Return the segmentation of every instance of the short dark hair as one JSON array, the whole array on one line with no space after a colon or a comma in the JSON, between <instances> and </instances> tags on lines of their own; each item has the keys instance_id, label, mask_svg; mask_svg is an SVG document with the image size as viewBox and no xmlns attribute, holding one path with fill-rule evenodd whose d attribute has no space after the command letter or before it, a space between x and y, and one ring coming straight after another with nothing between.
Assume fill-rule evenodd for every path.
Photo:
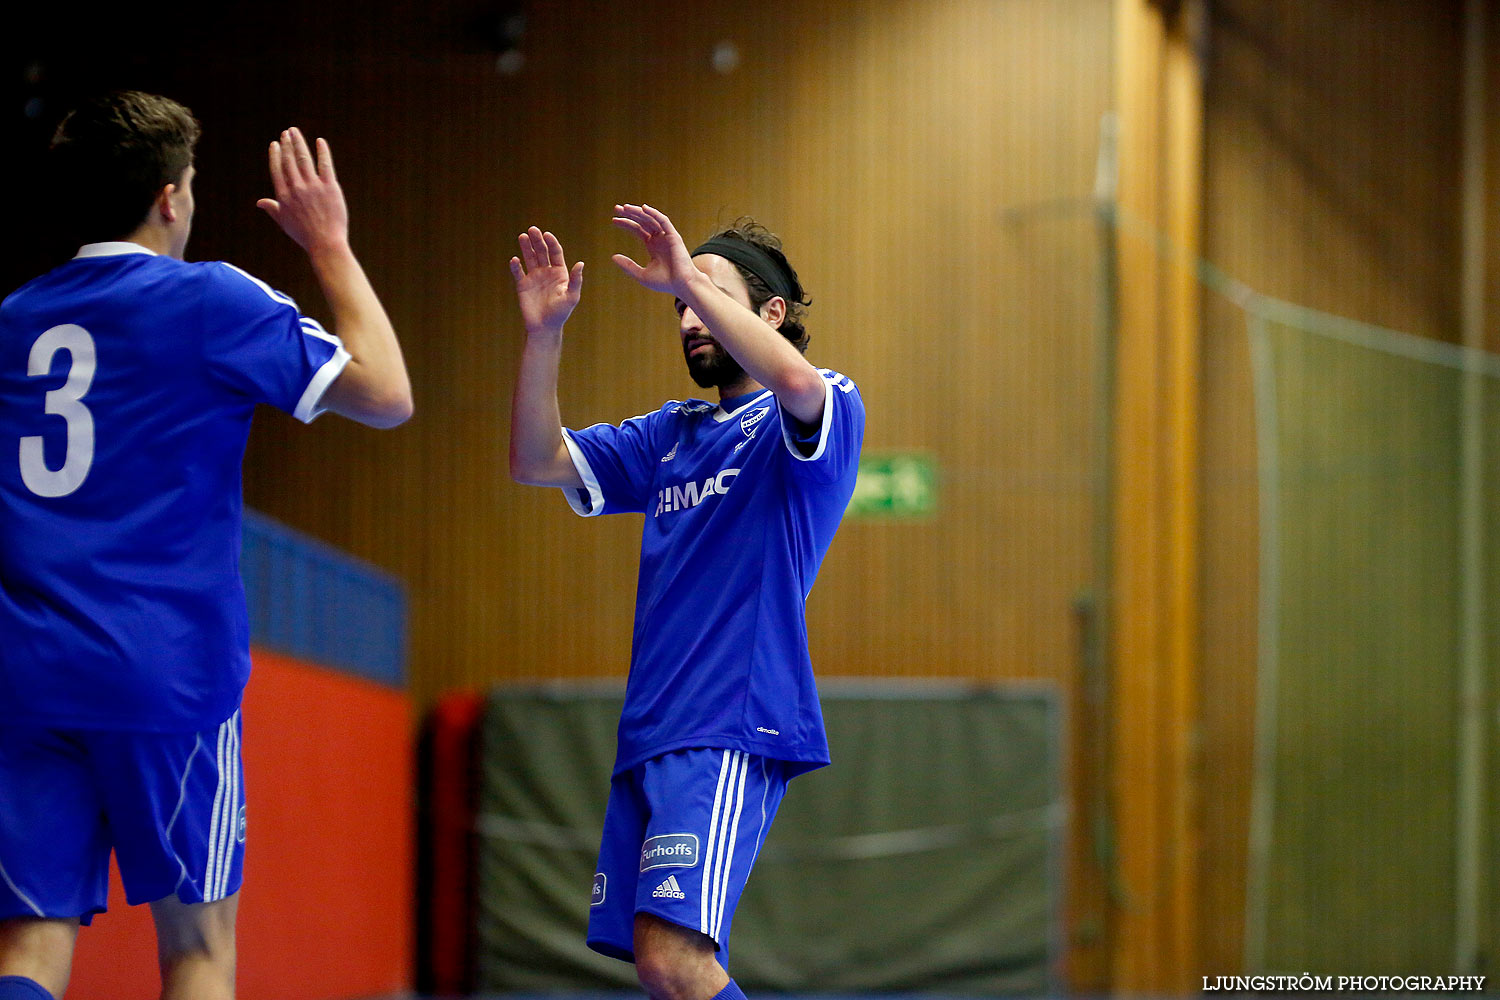
<instances>
[{"instance_id":1,"label":"short dark hair","mask_svg":"<svg viewBox=\"0 0 1500 1000\"><path fill-rule=\"evenodd\" d=\"M806 294L795 271L788 261L787 267L797 291L796 300L787 300L787 313L778 331L803 353L811 340L803 322L811 300ZM750 216L741 216L733 221L729 226L712 234L710 238L725 238L741 240L771 251L785 259L781 238ZM746 282L753 310L757 311L776 294L765 281L737 262L730 261Z\"/></svg>"},{"instance_id":2,"label":"short dark hair","mask_svg":"<svg viewBox=\"0 0 1500 1000\"><path fill-rule=\"evenodd\" d=\"M81 104L61 120L49 148L49 174L65 216L64 223L79 243L119 239L131 233L145 220L156 195L167 184L178 183L193 160L193 151L202 129L188 108L168 98L135 91L113 93Z\"/></svg>"}]
</instances>

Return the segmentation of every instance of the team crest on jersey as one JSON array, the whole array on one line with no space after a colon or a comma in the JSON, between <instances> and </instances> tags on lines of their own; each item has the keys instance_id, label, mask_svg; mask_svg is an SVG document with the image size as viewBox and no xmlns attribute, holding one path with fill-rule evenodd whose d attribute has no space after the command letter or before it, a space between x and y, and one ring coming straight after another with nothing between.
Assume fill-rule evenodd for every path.
<instances>
[{"instance_id":1,"label":"team crest on jersey","mask_svg":"<svg viewBox=\"0 0 1500 1000\"><path fill-rule=\"evenodd\" d=\"M746 413L740 418L740 425L742 432L752 439L755 434L755 428L770 412L769 406L757 408Z\"/></svg>"},{"instance_id":2,"label":"team crest on jersey","mask_svg":"<svg viewBox=\"0 0 1500 1000\"><path fill-rule=\"evenodd\" d=\"M697 835L689 833L680 833L655 836L649 838L643 843L639 872L644 872L655 868L672 867L692 868L697 866L699 859L699 841Z\"/></svg>"}]
</instances>

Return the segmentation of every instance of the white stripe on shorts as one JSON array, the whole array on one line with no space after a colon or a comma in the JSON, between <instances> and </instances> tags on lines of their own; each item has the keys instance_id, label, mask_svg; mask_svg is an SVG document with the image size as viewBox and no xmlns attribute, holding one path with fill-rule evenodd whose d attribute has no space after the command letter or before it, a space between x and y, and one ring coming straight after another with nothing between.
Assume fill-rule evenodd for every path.
<instances>
[{"instance_id":1,"label":"white stripe on shorts","mask_svg":"<svg viewBox=\"0 0 1500 1000\"><path fill-rule=\"evenodd\" d=\"M703 849L704 866L703 871L703 882L700 897L700 932L708 935L711 924L710 915L711 883L713 871L712 857L718 829L720 805L730 764L731 751L725 750L723 756L720 774L715 796L708 837Z\"/></svg>"},{"instance_id":2,"label":"white stripe on shorts","mask_svg":"<svg viewBox=\"0 0 1500 1000\"><path fill-rule=\"evenodd\" d=\"M168 846L172 845L171 834L185 801L187 784L193 763L199 753L204 748L200 733L195 739L195 745L185 765L179 788L179 798L165 828L163 838ZM174 888L176 892L189 876L185 863L174 847L173 852L178 861L181 874Z\"/></svg>"},{"instance_id":3,"label":"white stripe on shorts","mask_svg":"<svg viewBox=\"0 0 1500 1000\"><path fill-rule=\"evenodd\" d=\"M203 746L200 734L195 740L195 745L185 765L179 788L179 798L165 828L164 836L170 841L171 832L185 801L187 783L193 762Z\"/></svg>"},{"instance_id":4,"label":"white stripe on shorts","mask_svg":"<svg viewBox=\"0 0 1500 1000\"><path fill-rule=\"evenodd\" d=\"M726 851L722 874L722 888L717 900L718 913L715 919L712 937L717 941L721 932L727 901L727 897L731 883L730 878L737 838L738 826L743 808L745 783L748 772L748 756L742 753L737 788L735 792L734 818L729 828L728 846Z\"/></svg>"},{"instance_id":5,"label":"white stripe on shorts","mask_svg":"<svg viewBox=\"0 0 1500 1000\"><path fill-rule=\"evenodd\" d=\"M45 917L44 913L31 898L27 896L11 878L1 863L0 866L0 878L3 878L6 884L18 898L24 904L38 917Z\"/></svg>"},{"instance_id":6,"label":"white stripe on shorts","mask_svg":"<svg viewBox=\"0 0 1500 1000\"><path fill-rule=\"evenodd\" d=\"M225 897L237 841L238 805L240 786L238 711L225 724L228 729L228 751L225 756L229 783L220 826L220 838L218 875L211 895L205 899L221 899Z\"/></svg>"},{"instance_id":7,"label":"white stripe on shorts","mask_svg":"<svg viewBox=\"0 0 1500 1000\"><path fill-rule=\"evenodd\" d=\"M220 820L222 803L225 792L224 782L225 762L225 753L227 738L227 721L219 727L217 741L217 757L216 762L218 778L211 817L206 866L202 883L201 891L205 901L210 899L211 887L217 875L216 868L220 831Z\"/></svg>"},{"instance_id":8,"label":"white stripe on shorts","mask_svg":"<svg viewBox=\"0 0 1500 1000\"><path fill-rule=\"evenodd\" d=\"M234 771L233 796L229 842L230 848L226 860L220 897L228 895L228 886L230 882L234 857L240 843L240 812L244 801L242 783L243 776L240 725L240 711L235 712L235 726L233 732L233 740L235 751L232 764Z\"/></svg>"},{"instance_id":9,"label":"white stripe on shorts","mask_svg":"<svg viewBox=\"0 0 1500 1000\"><path fill-rule=\"evenodd\" d=\"M748 771L748 755L741 751L725 750L711 819L708 843L705 850L705 865L700 931L716 940L721 927L730 883L728 876L732 863L732 852L736 838L736 826L742 809L745 778Z\"/></svg>"}]
</instances>

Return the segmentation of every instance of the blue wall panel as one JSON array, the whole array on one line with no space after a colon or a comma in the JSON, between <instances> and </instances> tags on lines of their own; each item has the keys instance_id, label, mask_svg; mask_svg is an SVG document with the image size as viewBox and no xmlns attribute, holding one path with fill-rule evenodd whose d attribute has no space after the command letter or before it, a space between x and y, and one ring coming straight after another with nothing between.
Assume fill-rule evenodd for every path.
<instances>
[{"instance_id":1,"label":"blue wall panel","mask_svg":"<svg viewBox=\"0 0 1500 1000\"><path fill-rule=\"evenodd\" d=\"M246 509L244 515L240 572L245 585L252 642L318 664L338 668L390 686L406 686L407 630L407 601L401 580L305 534L296 531L260 513Z\"/></svg>"}]
</instances>

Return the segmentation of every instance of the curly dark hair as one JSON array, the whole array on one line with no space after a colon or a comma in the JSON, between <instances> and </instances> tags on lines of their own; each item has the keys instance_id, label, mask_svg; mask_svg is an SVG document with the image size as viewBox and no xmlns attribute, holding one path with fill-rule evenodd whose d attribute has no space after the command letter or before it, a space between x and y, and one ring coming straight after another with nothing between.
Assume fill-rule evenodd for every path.
<instances>
[{"instance_id":1,"label":"curly dark hair","mask_svg":"<svg viewBox=\"0 0 1500 1000\"><path fill-rule=\"evenodd\" d=\"M757 246L786 261L781 238L751 217L741 216L733 221L728 227L711 234L710 239L721 238L737 239ZM811 339L804 326L804 319L812 301L806 294L794 268L787 261L786 266L792 278L796 291L795 300L787 301L787 313L778 331L804 353ZM776 294L763 280L738 263L731 261L747 284L753 310L757 311Z\"/></svg>"},{"instance_id":2,"label":"curly dark hair","mask_svg":"<svg viewBox=\"0 0 1500 1000\"><path fill-rule=\"evenodd\" d=\"M143 222L157 193L167 184L180 183L201 133L200 125L187 108L165 97L125 90L87 101L69 113L58 126L49 149L49 174L66 213L65 223L80 243L118 239L130 234Z\"/></svg>"}]
</instances>

